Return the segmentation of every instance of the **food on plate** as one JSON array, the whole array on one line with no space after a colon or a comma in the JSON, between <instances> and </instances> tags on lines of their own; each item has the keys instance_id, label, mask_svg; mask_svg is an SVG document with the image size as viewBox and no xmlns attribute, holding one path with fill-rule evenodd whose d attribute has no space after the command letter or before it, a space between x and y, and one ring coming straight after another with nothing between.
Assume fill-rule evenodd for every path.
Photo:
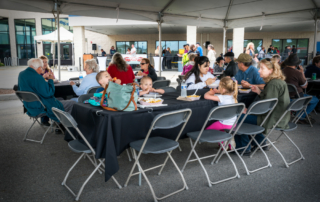
<instances>
[{"instance_id":1,"label":"food on plate","mask_svg":"<svg viewBox=\"0 0 320 202\"><path fill-rule=\"evenodd\" d=\"M249 89L238 89L241 91L247 91L251 89Z\"/></svg>"},{"instance_id":2,"label":"food on plate","mask_svg":"<svg viewBox=\"0 0 320 202\"><path fill-rule=\"evenodd\" d=\"M142 71L138 71L137 75L140 76L142 76Z\"/></svg>"},{"instance_id":3,"label":"food on plate","mask_svg":"<svg viewBox=\"0 0 320 202\"><path fill-rule=\"evenodd\" d=\"M140 101L148 103L157 103L163 101L160 99L148 98L150 99L141 99Z\"/></svg>"},{"instance_id":4,"label":"food on plate","mask_svg":"<svg viewBox=\"0 0 320 202\"><path fill-rule=\"evenodd\" d=\"M190 98L191 97L201 97L197 95L188 95L190 96L186 96Z\"/></svg>"}]
</instances>

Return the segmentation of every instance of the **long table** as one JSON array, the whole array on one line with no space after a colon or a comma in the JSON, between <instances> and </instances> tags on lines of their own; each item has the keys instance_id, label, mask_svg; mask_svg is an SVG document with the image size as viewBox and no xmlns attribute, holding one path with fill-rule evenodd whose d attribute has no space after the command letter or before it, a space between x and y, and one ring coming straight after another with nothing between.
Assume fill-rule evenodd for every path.
<instances>
[{"instance_id":1,"label":"long table","mask_svg":"<svg viewBox=\"0 0 320 202\"><path fill-rule=\"evenodd\" d=\"M99 107L92 106L88 104L78 103L73 106L72 115L78 124L79 128L90 143L96 150L96 158L105 158L106 165L105 179L106 181L119 170L117 156L129 147L129 143L133 141L145 138L150 127L152 121L155 116L161 113L176 110L188 108L192 109L192 115L181 136L181 138L185 138L187 132L197 131L200 130L209 112L213 107L217 106L217 102L203 99L191 102L175 100L179 95L179 93L167 93L162 96L163 103L169 105L164 107L157 107L146 109L139 109L138 111L124 112L115 112L103 110ZM168 130L156 130L152 132L151 136L160 136L172 139L175 139L179 131L181 126ZM247 102L252 101L257 97L250 94L241 94L238 98L239 102L245 101ZM64 137L68 140L68 136ZM189 94L193 93L188 91Z\"/></svg>"}]
</instances>

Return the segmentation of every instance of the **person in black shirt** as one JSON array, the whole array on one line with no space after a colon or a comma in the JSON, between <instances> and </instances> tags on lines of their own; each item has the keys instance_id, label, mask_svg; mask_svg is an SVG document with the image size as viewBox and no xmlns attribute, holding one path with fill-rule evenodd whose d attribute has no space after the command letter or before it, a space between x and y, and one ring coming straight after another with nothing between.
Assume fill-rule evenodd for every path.
<instances>
[{"instance_id":1,"label":"person in black shirt","mask_svg":"<svg viewBox=\"0 0 320 202\"><path fill-rule=\"evenodd\" d=\"M221 78L228 76L233 77L237 74L238 70L238 66L237 65L234 61L234 53L232 52L227 52L224 56L226 64L227 62L228 64L228 65L222 75Z\"/></svg>"},{"instance_id":2,"label":"person in black shirt","mask_svg":"<svg viewBox=\"0 0 320 202\"><path fill-rule=\"evenodd\" d=\"M110 54L113 55L116 51L114 48L114 46L112 46L110 50Z\"/></svg>"},{"instance_id":3,"label":"person in black shirt","mask_svg":"<svg viewBox=\"0 0 320 202\"><path fill-rule=\"evenodd\" d=\"M297 52L297 50L294 44L292 47L291 54L296 54Z\"/></svg>"}]
</instances>

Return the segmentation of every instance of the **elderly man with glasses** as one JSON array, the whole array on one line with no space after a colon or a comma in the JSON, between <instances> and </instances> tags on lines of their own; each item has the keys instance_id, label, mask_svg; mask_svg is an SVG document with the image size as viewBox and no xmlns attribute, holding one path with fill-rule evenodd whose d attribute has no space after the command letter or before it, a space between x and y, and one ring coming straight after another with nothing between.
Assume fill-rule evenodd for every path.
<instances>
[{"instance_id":1,"label":"elderly man with glasses","mask_svg":"<svg viewBox=\"0 0 320 202\"><path fill-rule=\"evenodd\" d=\"M55 90L54 81L53 83L54 76L52 72L47 73L46 78L49 81L45 81L45 78L40 74L44 72L42 60L37 58L33 58L28 61L28 66L26 69L19 73L18 81L18 85L19 91L25 91L35 93L40 99L48 110L46 112L39 102L24 102L24 105L27 110L27 113L32 116L36 116L42 113L46 113L48 117L57 122L59 122L55 116L52 111L52 107L55 107L61 110L71 113L74 101L68 101L64 100L59 102L54 96ZM56 133L62 133L57 128Z\"/></svg>"}]
</instances>

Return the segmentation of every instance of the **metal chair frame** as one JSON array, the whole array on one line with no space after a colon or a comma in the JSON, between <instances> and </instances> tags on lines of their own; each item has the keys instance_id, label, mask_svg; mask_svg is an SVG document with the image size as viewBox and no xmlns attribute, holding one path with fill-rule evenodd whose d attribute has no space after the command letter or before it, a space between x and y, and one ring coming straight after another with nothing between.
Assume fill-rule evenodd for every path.
<instances>
[{"instance_id":1,"label":"metal chair frame","mask_svg":"<svg viewBox=\"0 0 320 202\"><path fill-rule=\"evenodd\" d=\"M297 94L295 95L299 96L297 97L300 98L300 96L297 89L295 85L288 83L287 84L289 92L293 92ZM304 109L304 113L306 114L306 117L311 127L313 127L313 124L312 124L308 115L306 111L306 109ZM313 111L317 114L315 110ZM302 117L302 114L301 115Z\"/></svg>"},{"instance_id":2,"label":"metal chair frame","mask_svg":"<svg viewBox=\"0 0 320 202\"><path fill-rule=\"evenodd\" d=\"M228 138L228 141L232 139L232 135L231 134L233 130L236 126L239 119L245 107L244 103L239 103L237 104L233 104L214 107L210 112L195 142L193 143L192 144L192 139L190 137L191 150L187 159L181 171L182 172L183 172L188 162L198 161L204 172L208 182L209 187L212 187L212 183L214 185L223 182L236 178L240 178L240 176L237 168L235 164L230 156L227 151L226 153L229 159L233 165L236 172L236 175L232 177L226 178L215 182L211 181L208 174L206 169L201 161L201 159L211 158L216 156L220 153L221 149L226 152L228 145L228 144L224 145L221 141L220 143L220 147L219 151L215 154L206 156L200 158L197 153L195 149L195 148L199 142L201 136L202 136L203 132L205 129L208 122L208 121L217 119L211 118L212 117L214 113L224 113L220 111L217 112L217 110L234 107L242 107L241 111L238 112L240 113L231 114L230 117L226 118L225 120L229 119L231 117L237 116L237 118L231 129L230 128L229 133L231 136L229 140ZM192 159L190 160L192 153L196 156L196 159ZM212 136L213 134L214 136L214 130L213 132ZM213 162L210 164L213 165Z\"/></svg>"},{"instance_id":3,"label":"metal chair frame","mask_svg":"<svg viewBox=\"0 0 320 202\"><path fill-rule=\"evenodd\" d=\"M232 150L226 152L235 152L242 162L245 168L247 175L251 175L249 174L272 166L269 159L267 155L264 151L261 146L255 139L256 134L252 135L250 135L251 139L247 145L247 146L235 149L231 143ZM273 99L268 99L257 101L251 104L248 109L246 114L242 120L237 126L233 133L233 139L241 127L243 123L247 116L252 114L255 115L263 114L268 113L267 115L260 125L260 127L263 127L263 125L270 115L274 109L277 104L278 100L277 98L271 98ZM247 166L242 157L244 153L251 143L253 141L254 141L264 155L267 161L267 165L253 170L248 170ZM271 109L268 110L260 113L255 113L251 112L257 105L262 104L267 102L275 102ZM217 155L213 161L213 162L218 163L219 160L224 153L227 153L224 151L219 154L221 155ZM240 156L239 152L236 150L243 150ZM230 139L226 144L227 146L230 142ZM252 155L251 153L250 158L252 158L253 154ZM220 148L219 152L222 149ZM243 134L241 135L245 135L247 134Z\"/></svg>"},{"instance_id":4,"label":"metal chair frame","mask_svg":"<svg viewBox=\"0 0 320 202\"><path fill-rule=\"evenodd\" d=\"M101 174L106 171L105 170L105 162L104 164L105 159L98 159L95 158L96 153L95 151L82 133L77 126L77 123L69 113L63 111L53 107L52 110L53 112L59 120L64 126L74 140L77 140L68 127L71 127L75 129L85 143L86 145L91 151L92 156L84 152L80 152L82 153L80 156L68 171L62 183L63 187L64 186L76 197L75 200L78 201L82 192L84 188L88 182L97 171ZM95 168L91 173L89 176L82 185L78 192L79 193L74 193L74 192L66 183L70 173L83 157L84 158L87 157L94 166ZM119 189L123 188L121 186L116 179L113 176L111 177L116 184L119 188ZM97 161L98 160L99 164L97 164ZM63 119L60 118L63 117Z\"/></svg>"},{"instance_id":5,"label":"metal chair frame","mask_svg":"<svg viewBox=\"0 0 320 202\"><path fill-rule=\"evenodd\" d=\"M171 154L173 150L166 152L167 153L167 157L164 162L164 163L154 167L150 168L144 170L141 166L139 160L146 144L152 131L156 129L155 125L161 118L175 114L182 113L188 113L184 116L184 120L181 121L178 125L171 127L172 126L167 127L163 127L160 129L167 129L176 127L184 123L180 131L175 140L178 144L179 137L180 137L192 113L191 109L182 109L184 110L179 110L165 113L157 115L153 120L150 128L142 145L138 154L137 156L135 149L131 148L134 154L135 163L134 164L124 185L126 188L131 177L135 175L142 174L148 184L154 199L154 201L162 200L168 197L184 190L184 189L188 190L188 187L184 178L184 177L179 168L172 157ZM180 175L182 179L184 185L183 188L171 193L164 196L160 198L156 196L154 190L145 173L147 171L148 171L161 167L161 168L158 174L159 175L161 174L169 158L171 158L170 159ZM137 165L139 171L135 173L133 173L134 170Z\"/></svg>"},{"instance_id":6,"label":"metal chair frame","mask_svg":"<svg viewBox=\"0 0 320 202\"><path fill-rule=\"evenodd\" d=\"M153 82L153 88L154 88L169 87L171 83L171 80L157 80ZM159 83L169 83L164 86L159 86L161 87L154 86L157 85Z\"/></svg>"},{"instance_id":7,"label":"metal chair frame","mask_svg":"<svg viewBox=\"0 0 320 202\"><path fill-rule=\"evenodd\" d=\"M41 139L41 140L28 139L27 137L31 129L34 125L37 122L43 129L43 125L37 120L40 118L46 116L46 114L44 113L33 117L34 116L30 116L27 114L32 120L33 118L33 122L26 133L23 139L23 141L27 141L34 142L42 144L46 136L50 129L51 129L51 133L53 131L53 127L54 123L61 131L63 131L57 123L51 119L51 124L50 126L46 131L44 127L45 132ZM35 93L26 91L16 91L15 93L22 103L23 105L23 101L28 102L33 102L37 101L40 102L40 103L44 109L44 111L47 111L47 109L40 99ZM23 96L23 94L32 95L33 97L32 99L28 98L29 99L24 99Z\"/></svg>"},{"instance_id":8,"label":"metal chair frame","mask_svg":"<svg viewBox=\"0 0 320 202\"><path fill-rule=\"evenodd\" d=\"M86 93L87 94L96 93L96 90L99 88L101 88L101 86L95 86L90 88L89 88ZM90 91L93 90L95 89L95 91L93 92Z\"/></svg>"},{"instance_id":9,"label":"metal chair frame","mask_svg":"<svg viewBox=\"0 0 320 202\"><path fill-rule=\"evenodd\" d=\"M298 162L299 160L303 160L305 159L297 145L296 145L290 137L286 134L285 129L276 128L280 122L285 116L286 114L291 112L292 111L298 112L296 117L292 120L292 123L296 124L299 119L303 114L308 105L312 98L312 96L309 96L305 97L299 98L290 103L290 104L287 108L287 109L280 118L267 135L262 142L264 142L266 139L270 144L279 154L283 160L287 168L292 164ZM288 163L285 159L281 152L278 149L268 137L274 130L274 129L277 130L281 131L281 133L275 142L277 142L282 135L284 134L295 147L296 147L300 154L300 158ZM298 107L297 108L296 104L304 100L305 100L304 104ZM251 156L253 156L257 150L259 148L256 148L256 149L252 154Z\"/></svg>"}]
</instances>

